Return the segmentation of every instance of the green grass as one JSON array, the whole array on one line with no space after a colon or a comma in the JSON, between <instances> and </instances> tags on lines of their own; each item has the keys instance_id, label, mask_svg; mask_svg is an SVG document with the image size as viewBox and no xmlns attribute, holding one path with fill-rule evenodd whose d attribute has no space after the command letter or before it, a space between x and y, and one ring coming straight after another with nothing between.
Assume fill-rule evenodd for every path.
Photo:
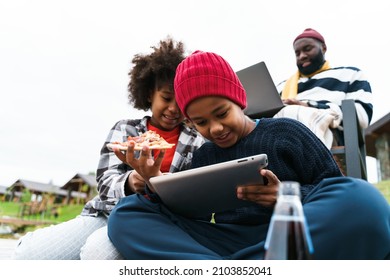
<instances>
[{"instance_id":1,"label":"green grass","mask_svg":"<svg viewBox=\"0 0 390 280\"><path fill-rule=\"evenodd\" d=\"M83 207L83 205L66 205L64 206L60 206L57 210L59 214L57 218L53 216L46 215L43 217L39 215L24 216L24 219L41 219L47 221L51 221L56 223L66 221L76 217L76 216L80 214ZM7 202L0 202L0 216L6 216L18 218L21 207L21 203Z\"/></svg>"},{"instance_id":2,"label":"green grass","mask_svg":"<svg viewBox=\"0 0 390 280\"><path fill-rule=\"evenodd\" d=\"M19 204L11 202L1 202L0 205L0 216L5 216L16 217L18 213L19 209Z\"/></svg>"},{"instance_id":3,"label":"green grass","mask_svg":"<svg viewBox=\"0 0 390 280\"><path fill-rule=\"evenodd\" d=\"M387 181L382 181L375 184L373 184L377 187L387 200L390 204L390 180L385 180Z\"/></svg>"},{"instance_id":4,"label":"green grass","mask_svg":"<svg viewBox=\"0 0 390 280\"><path fill-rule=\"evenodd\" d=\"M49 222L45 225L33 226L22 226L10 225L13 231L23 235L28 232L36 230L36 229L59 223L73 219L81 213L83 205L65 205L57 208L58 214L60 214L56 217L52 215L47 215L43 216L39 215L24 216L23 219L30 220L35 220L44 221ZM6 216L16 218L20 218L19 215L22 203L6 202L0 202L0 217ZM10 235L2 235L1 238L14 238L12 234Z\"/></svg>"},{"instance_id":5,"label":"green grass","mask_svg":"<svg viewBox=\"0 0 390 280\"><path fill-rule=\"evenodd\" d=\"M58 218L50 218L58 221L66 221L74 218L80 214L82 210L84 205L66 205L68 206L63 206L58 209L59 214Z\"/></svg>"}]
</instances>

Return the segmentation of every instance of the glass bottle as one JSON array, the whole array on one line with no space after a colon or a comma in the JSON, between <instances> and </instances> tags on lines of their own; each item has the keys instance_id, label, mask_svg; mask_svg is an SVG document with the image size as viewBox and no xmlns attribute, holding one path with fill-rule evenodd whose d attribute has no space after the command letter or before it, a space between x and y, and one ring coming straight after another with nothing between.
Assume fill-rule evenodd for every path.
<instances>
[{"instance_id":1,"label":"glass bottle","mask_svg":"<svg viewBox=\"0 0 390 280\"><path fill-rule=\"evenodd\" d=\"M290 259L295 260L299 260L312 259L313 253L313 247L310 235L304 214L300 198L300 185L298 182L288 181L283 181L279 186L278 197L271 220L265 243L265 260L286 260Z\"/></svg>"}]
</instances>

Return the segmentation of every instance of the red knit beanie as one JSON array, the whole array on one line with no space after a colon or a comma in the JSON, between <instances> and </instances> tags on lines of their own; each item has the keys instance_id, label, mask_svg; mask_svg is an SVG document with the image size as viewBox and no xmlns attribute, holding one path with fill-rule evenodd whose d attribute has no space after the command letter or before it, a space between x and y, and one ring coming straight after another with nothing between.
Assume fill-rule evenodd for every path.
<instances>
[{"instance_id":1,"label":"red knit beanie","mask_svg":"<svg viewBox=\"0 0 390 280\"><path fill-rule=\"evenodd\" d=\"M313 38L318 40L323 43L325 43L325 41L323 37L320 33L313 29L309 28L308 28L304 30L304 32L297 36L294 41L293 44L299 39L304 38Z\"/></svg>"},{"instance_id":2,"label":"red knit beanie","mask_svg":"<svg viewBox=\"0 0 390 280\"><path fill-rule=\"evenodd\" d=\"M193 101L198 98L206 96L219 96L227 98L237 104L243 109L246 107L246 93L241 83L236 74L226 60L214 53L209 52L195 51L195 52L182 61L177 67L174 82L174 86L176 101L179 107L185 116L188 117L186 113L187 106Z\"/></svg>"}]
</instances>

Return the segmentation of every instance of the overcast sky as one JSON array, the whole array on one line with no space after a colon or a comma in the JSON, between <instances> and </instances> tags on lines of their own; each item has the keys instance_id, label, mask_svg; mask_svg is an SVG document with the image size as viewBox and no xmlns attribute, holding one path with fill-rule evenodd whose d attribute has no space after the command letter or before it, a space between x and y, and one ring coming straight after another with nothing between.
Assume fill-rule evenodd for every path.
<instances>
[{"instance_id":1,"label":"overcast sky","mask_svg":"<svg viewBox=\"0 0 390 280\"><path fill-rule=\"evenodd\" d=\"M390 24L385 1L345 1L281 0L266 1L256 0L226 1L143 0L135 1L63 0L0 0L0 185L8 186L20 178L41 182L53 182L61 186L77 173L87 173L96 171L100 149L111 127L120 119L143 117L148 112L133 110L127 101L128 73L134 53L150 53L150 47L168 35L184 42L188 52L199 49L218 53L227 59L236 71L260 61L265 61L276 84L296 72L295 59L292 46L293 39L307 27L315 28L324 36L328 47L326 57L332 66L350 65L358 67L365 71L372 87L374 100L374 122L389 112L388 84L390 59L389 55L390 41L387 28ZM369 169L369 175L372 179L376 169Z\"/></svg>"}]
</instances>

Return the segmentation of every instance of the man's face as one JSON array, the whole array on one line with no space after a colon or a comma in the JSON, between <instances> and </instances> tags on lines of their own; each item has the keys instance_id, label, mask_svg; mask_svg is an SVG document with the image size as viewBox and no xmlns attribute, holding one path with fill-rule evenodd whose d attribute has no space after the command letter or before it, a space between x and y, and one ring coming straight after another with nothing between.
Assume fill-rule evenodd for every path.
<instances>
[{"instance_id":1,"label":"man's face","mask_svg":"<svg viewBox=\"0 0 390 280\"><path fill-rule=\"evenodd\" d=\"M296 57L296 63L299 70L303 75L309 75L320 69L325 61L324 55L326 51L326 45L315 39L309 38L303 38L298 40L294 44L294 49Z\"/></svg>"}]
</instances>

